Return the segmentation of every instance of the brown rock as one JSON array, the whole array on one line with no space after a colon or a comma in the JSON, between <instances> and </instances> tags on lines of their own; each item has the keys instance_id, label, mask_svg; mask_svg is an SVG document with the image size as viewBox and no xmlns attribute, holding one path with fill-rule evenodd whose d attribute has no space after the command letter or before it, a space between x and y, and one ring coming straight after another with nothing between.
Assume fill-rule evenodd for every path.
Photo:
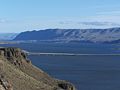
<instances>
[{"instance_id":1,"label":"brown rock","mask_svg":"<svg viewBox=\"0 0 120 90\"><path fill-rule=\"evenodd\" d=\"M6 80L5 79L3 75L1 75L0 78L0 86L1 90L13 90L13 88L10 82Z\"/></svg>"},{"instance_id":2,"label":"brown rock","mask_svg":"<svg viewBox=\"0 0 120 90\"><path fill-rule=\"evenodd\" d=\"M0 90L31 90L75 90L75 86L70 83L65 81L57 80L53 78L46 73L40 69L32 65L31 61L27 59L27 56L21 49L17 48L0 48L0 76ZM2 73L3 72L5 73Z\"/></svg>"}]
</instances>

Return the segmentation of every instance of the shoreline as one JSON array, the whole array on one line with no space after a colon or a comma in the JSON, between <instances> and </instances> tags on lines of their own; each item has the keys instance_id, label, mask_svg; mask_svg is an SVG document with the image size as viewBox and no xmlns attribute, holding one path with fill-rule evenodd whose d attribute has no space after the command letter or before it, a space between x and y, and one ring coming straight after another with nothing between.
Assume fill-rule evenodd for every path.
<instances>
[{"instance_id":1,"label":"shoreline","mask_svg":"<svg viewBox=\"0 0 120 90\"><path fill-rule=\"evenodd\" d=\"M120 56L120 54L81 54L67 53L41 53L37 52L39 53L35 52L28 52L24 51L26 54L31 55L48 55L52 56L50 55L55 56Z\"/></svg>"}]
</instances>

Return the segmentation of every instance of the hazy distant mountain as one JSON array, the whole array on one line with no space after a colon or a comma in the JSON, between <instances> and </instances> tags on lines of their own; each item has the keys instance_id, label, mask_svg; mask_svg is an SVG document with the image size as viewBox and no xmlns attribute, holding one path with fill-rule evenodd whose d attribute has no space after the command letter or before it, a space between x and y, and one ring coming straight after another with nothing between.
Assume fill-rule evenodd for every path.
<instances>
[{"instance_id":1,"label":"hazy distant mountain","mask_svg":"<svg viewBox=\"0 0 120 90\"><path fill-rule=\"evenodd\" d=\"M0 33L0 40L11 40L15 38L18 34L16 33Z\"/></svg>"},{"instance_id":2,"label":"hazy distant mountain","mask_svg":"<svg viewBox=\"0 0 120 90\"><path fill-rule=\"evenodd\" d=\"M120 28L111 28L107 29L50 29L35 31L35 30L33 31L29 31L20 33L14 40L40 40L47 41L45 40L49 41L47 40L54 41L58 41L73 42L80 42L80 41L84 42L88 41L86 42L112 42L116 41L117 43L120 42Z\"/></svg>"}]
</instances>

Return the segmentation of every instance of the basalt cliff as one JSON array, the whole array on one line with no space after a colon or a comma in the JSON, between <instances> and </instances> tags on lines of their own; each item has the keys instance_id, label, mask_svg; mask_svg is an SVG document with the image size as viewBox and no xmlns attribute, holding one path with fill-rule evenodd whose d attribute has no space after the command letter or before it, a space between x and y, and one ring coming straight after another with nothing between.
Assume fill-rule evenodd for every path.
<instances>
[{"instance_id":1,"label":"basalt cliff","mask_svg":"<svg viewBox=\"0 0 120 90\"><path fill-rule=\"evenodd\" d=\"M33 65L32 64L30 60L29 61L26 55L21 49L17 48L0 48L0 90L75 90L75 86L70 83L62 80L55 79L50 76L46 73L40 69L39 69Z\"/></svg>"}]
</instances>

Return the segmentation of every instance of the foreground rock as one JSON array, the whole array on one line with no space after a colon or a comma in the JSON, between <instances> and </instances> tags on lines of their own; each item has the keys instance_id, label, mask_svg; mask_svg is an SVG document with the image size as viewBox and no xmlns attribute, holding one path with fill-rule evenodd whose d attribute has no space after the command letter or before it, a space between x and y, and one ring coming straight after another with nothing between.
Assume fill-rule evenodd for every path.
<instances>
[{"instance_id":1,"label":"foreground rock","mask_svg":"<svg viewBox=\"0 0 120 90\"><path fill-rule=\"evenodd\" d=\"M13 90L13 88L10 82L6 80L5 80L4 76L1 75L0 78L0 90Z\"/></svg>"},{"instance_id":2,"label":"foreground rock","mask_svg":"<svg viewBox=\"0 0 120 90\"><path fill-rule=\"evenodd\" d=\"M31 63L27 58L25 53L23 53L21 49L17 48L0 48L0 90L75 90L75 87L70 83L65 81L59 80L57 80L51 77L43 71L40 69L39 69L33 65Z\"/></svg>"}]
</instances>

